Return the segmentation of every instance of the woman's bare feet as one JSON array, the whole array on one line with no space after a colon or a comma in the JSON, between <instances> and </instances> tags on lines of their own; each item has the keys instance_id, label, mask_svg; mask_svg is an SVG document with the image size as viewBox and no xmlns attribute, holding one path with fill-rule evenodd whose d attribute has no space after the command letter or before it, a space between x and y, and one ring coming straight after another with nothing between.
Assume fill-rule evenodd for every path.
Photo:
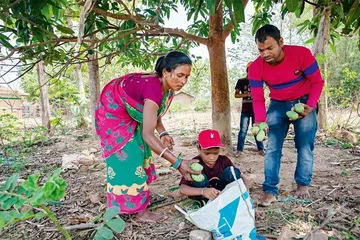
<instances>
[{"instance_id":1,"label":"woman's bare feet","mask_svg":"<svg viewBox=\"0 0 360 240\"><path fill-rule=\"evenodd\" d=\"M267 207L271 205L273 203L271 202L276 202L277 200L275 196L269 193L264 193L260 203L259 202L259 206Z\"/></svg>"},{"instance_id":2,"label":"woman's bare feet","mask_svg":"<svg viewBox=\"0 0 360 240\"><path fill-rule=\"evenodd\" d=\"M295 191L295 196L298 198L304 199L310 197L310 192L309 194L308 187L306 186L302 186L298 185L297 188L296 193Z\"/></svg>"},{"instance_id":3,"label":"woman's bare feet","mask_svg":"<svg viewBox=\"0 0 360 240\"><path fill-rule=\"evenodd\" d=\"M144 210L140 212L136 215L136 221L141 222L156 223L164 221L168 218L167 216L159 214L160 213L154 213L150 211L147 209Z\"/></svg>"}]
</instances>

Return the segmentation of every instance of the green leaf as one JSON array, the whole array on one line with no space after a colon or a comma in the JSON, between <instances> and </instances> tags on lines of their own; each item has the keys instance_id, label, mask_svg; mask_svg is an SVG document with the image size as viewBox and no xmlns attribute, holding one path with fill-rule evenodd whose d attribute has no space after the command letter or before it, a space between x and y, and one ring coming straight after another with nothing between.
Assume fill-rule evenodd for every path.
<instances>
[{"instance_id":1,"label":"green leaf","mask_svg":"<svg viewBox=\"0 0 360 240\"><path fill-rule=\"evenodd\" d=\"M334 44L332 43L331 42L330 47L331 51L335 54L336 54L336 48Z\"/></svg>"},{"instance_id":2,"label":"green leaf","mask_svg":"<svg viewBox=\"0 0 360 240\"><path fill-rule=\"evenodd\" d=\"M22 220L26 220L34 217L35 215L33 211L31 210L30 210L26 212L21 212L21 214L19 218Z\"/></svg>"},{"instance_id":3,"label":"green leaf","mask_svg":"<svg viewBox=\"0 0 360 240\"><path fill-rule=\"evenodd\" d=\"M43 191L45 195L46 196L50 196L56 189L57 188L55 183L50 181L48 181L48 183L47 181L43 187Z\"/></svg>"},{"instance_id":4,"label":"green leaf","mask_svg":"<svg viewBox=\"0 0 360 240\"><path fill-rule=\"evenodd\" d=\"M154 17L158 14L156 12L150 9L145 9L144 11L149 13L149 14Z\"/></svg>"},{"instance_id":5,"label":"green leaf","mask_svg":"<svg viewBox=\"0 0 360 240\"><path fill-rule=\"evenodd\" d=\"M347 21L346 19L345 28L349 28L349 27L355 20L358 16L358 14L359 10L360 10L358 6L359 6L360 1L359 0L355 0L348 14L347 13L348 18Z\"/></svg>"},{"instance_id":6,"label":"green leaf","mask_svg":"<svg viewBox=\"0 0 360 240\"><path fill-rule=\"evenodd\" d=\"M0 39L9 40L9 38L5 35L1 33L0 34Z\"/></svg>"},{"instance_id":7,"label":"green leaf","mask_svg":"<svg viewBox=\"0 0 360 240\"><path fill-rule=\"evenodd\" d=\"M13 47L8 41L4 39L0 39L0 45L2 45L6 47L6 48L13 49Z\"/></svg>"},{"instance_id":8,"label":"green leaf","mask_svg":"<svg viewBox=\"0 0 360 240\"><path fill-rule=\"evenodd\" d=\"M2 185L0 190L2 191L6 191L13 192L14 188L16 187L17 181L19 177L19 174L15 174L11 176L12 177L7 178L6 182Z\"/></svg>"},{"instance_id":9,"label":"green leaf","mask_svg":"<svg viewBox=\"0 0 360 240\"><path fill-rule=\"evenodd\" d=\"M10 212L4 211L0 211L0 219L4 220L6 222L11 221L12 217L9 213Z\"/></svg>"},{"instance_id":10,"label":"green leaf","mask_svg":"<svg viewBox=\"0 0 360 240\"><path fill-rule=\"evenodd\" d=\"M315 38L310 38L312 39L307 39L309 40L305 41L305 44L309 44L314 42L315 40Z\"/></svg>"},{"instance_id":11,"label":"green leaf","mask_svg":"<svg viewBox=\"0 0 360 240\"><path fill-rule=\"evenodd\" d=\"M289 12L293 12L297 9L299 4L299 0L285 0L287 8Z\"/></svg>"},{"instance_id":12,"label":"green leaf","mask_svg":"<svg viewBox=\"0 0 360 240\"><path fill-rule=\"evenodd\" d=\"M47 214L42 212L38 212L40 213L36 213L34 217L35 219L39 220L47 216Z\"/></svg>"},{"instance_id":13,"label":"green leaf","mask_svg":"<svg viewBox=\"0 0 360 240\"><path fill-rule=\"evenodd\" d=\"M25 190L30 192L34 191L37 187L37 184L40 176L39 173L35 173L37 174L30 175L26 181L22 184L21 183L21 187L25 189Z\"/></svg>"},{"instance_id":14,"label":"green leaf","mask_svg":"<svg viewBox=\"0 0 360 240\"><path fill-rule=\"evenodd\" d=\"M125 223L123 219L119 218L114 218L116 219L112 219L107 222L106 221L106 225L107 225L114 231L118 233L124 232L123 231L125 228Z\"/></svg>"},{"instance_id":15,"label":"green leaf","mask_svg":"<svg viewBox=\"0 0 360 240\"><path fill-rule=\"evenodd\" d=\"M337 4L333 5L332 9L332 13L331 15L335 17L335 15L339 16L342 20L344 17L344 10L342 4Z\"/></svg>"},{"instance_id":16,"label":"green leaf","mask_svg":"<svg viewBox=\"0 0 360 240\"><path fill-rule=\"evenodd\" d=\"M5 225L5 221L4 220L0 218L0 230L2 230L2 229Z\"/></svg>"},{"instance_id":17,"label":"green leaf","mask_svg":"<svg viewBox=\"0 0 360 240\"><path fill-rule=\"evenodd\" d=\"M98 230L97 234L99 233L100 236L106 239L112 239L114 236L113 232L108 228L103 226L104 227L102 227Z\"/></svg>"},{"instance_id":18,"label":"green leaf","mask_svg":"<svg viewBox=\"0 0 360 240\"><path fill-rule=\"evenodd\" d=\"M214 15L215 13L215 2L217 1L213 0L206 0L207 4L207 7L211 15Z\"/></svg>"},{"instance_id":19,"label":"green leaf","mask_svg":"<svg viewBox=\"0 0 360 240\"><path fill-rule=\"evenodd\" d=\"M74 31L71 29L67 27L60 25L56 25L56 28L61 32L67 34L74 34Z\"/></svg>"},{"instance_id":20,"label":"green leaf","mask_svg":"<svg viewBox=\"0 0 360 240\"><path fill-rule=\"evenodd\" d=\"M32 204L39 204L39 202L38 201L43 197L44 193L41 188L39 189L38 189L34 192L33 196L29 199L29 202Z\"/></svg>"},{"instance_id":21,"label":"green leaf","mask_svg":"<svg viewBox=\"0 0 360 240\"><path fill-rule=\"evenodd\" d=\"M105 213L104 216L104 220L105 222L108 221L119 214L120 212L120 211L119 207L115 206L114 207L108 208Z\"/></svg>"},{"instance_id":22,"label":"green leaf","mask_svg":"<svg viewBox=\"0 0 360 240\"><path fill-rule=\"evenodd\" d=\"M6 210L10 209L12 205L14 205L18 200L18 198L16 197L12 197L8 199L2 204L1 209Z\"/></svg>"},{"instance_id":23,"label":"green leaf","mask_svg":"<svg viewBox=\"0 0 360 240\"><path fill-rule=\"evenodd\" d=\"M19 209L20 208L25 204L26 200L27 199L22 199L18 200L16 204L15 203L14 208Z\"/></svg>"},{"instance_id":24,"label":"green leaf","mask_svg":"<svg viewBox=\"0 0 360 240\"><path fill-rule=\"evenodd\" d=\"M9 194L5 194L1 196L0 199L0 203L3 203L4 202L11 197Z\"/></svg>"},{"instance_id":25,"label":"green leaf","mask_svg":"<svg viewBox=\"0 0 360 240\"><path fill-rule=\"evenodd\" d=\"M238 0L233 0L234 16L235 14L236 23L245 22L245 18L244 7L242 1Z\"/></svg>"},{"instance_id":26,"label":"green leaf","mask_svg":"<svg viewBox=\"0 0 360 240\"><path fill-rule=\"evenodd\" d=\"M41 9L42 16L43 14L48 21L53 15L53 10L51 5L47 4Z\"/></svg>"}]
</instances>

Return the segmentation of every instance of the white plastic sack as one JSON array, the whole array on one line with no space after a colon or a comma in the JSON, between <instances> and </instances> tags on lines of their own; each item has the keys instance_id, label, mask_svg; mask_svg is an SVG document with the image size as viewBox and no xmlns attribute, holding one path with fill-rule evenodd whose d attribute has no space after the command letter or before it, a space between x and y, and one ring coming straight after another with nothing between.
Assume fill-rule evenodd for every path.
<instances>
[{"instance_id":1,"label":"white plastic sack","mask_svg":"<svg viewBox=\"0 0 360 240\"><path fill-rule=\"evenodd\" d=\"M238 180L228 184L224 190L220 193L218 197L213 200L208 202L205 206L194 212L186 212L175 204L176 209L183 213L187 219L199 228L205 230L212 232L214 240L234 239L251 240L256 240L255 215L255 211L253 203L242 179L238 179ZM232 167L233 176L235 174Z\"/></svg>"}]
</instances>

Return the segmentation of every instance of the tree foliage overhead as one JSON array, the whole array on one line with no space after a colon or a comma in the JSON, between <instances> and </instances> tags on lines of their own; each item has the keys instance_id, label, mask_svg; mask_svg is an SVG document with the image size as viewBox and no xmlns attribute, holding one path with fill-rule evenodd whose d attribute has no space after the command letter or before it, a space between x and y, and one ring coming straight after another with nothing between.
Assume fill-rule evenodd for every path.
<instances>
[{"instance_id":1,"label":"tree foliage overhead","mask_svg":"<svg viewBox=\"0 0 360 240\"><path fill-rule=\"evenodd\" d=\"M140 2L131 2L120 0L89 0L85 1L77 0L2 0L0 6L0 41L1 45L0 60L12 58L20 62L33 63L42 60L47 64L63 64L67 66L71 63L80 63L88 61L87 56L93 53L93 47L99 51L98 59L105 59L107 64L115 59L124 66L130 64L147 69L157 56L174 49L181 49L185 51L195 44L209 44L208 38L209 32L209 16L215 12L215 0L180 0L176 1L166 0L144 0ZM232 35L233 41L240 32L238 23L244 21L244 9L242 1L226 0L224 4L224 27L230 32L234 29ZM177 11L179 4L183 5L191 23L186 30L165 27L166 22L173 11ZM92 37L95 33L96 37Z\"/></svg>"},{"instance_id":2,"label":"tree foliage overhead","mask_svg":"<svg viewBox=\"0 0 360 240\"><path fill-rule=\"evenodd\" d=\"M309 30L311 32L316 36L319 30L319 26L321 19L321 14L325 11L330 11L330 21L331 25L330 30L330 39L332 43L341 36L351 36L354 34L358 34L359 38L359 51L360 49L360 0L343 0L339 1L331 0L316 0L312 1L304 0L286 0L282 1L276 0L275 1L269 0L253 0L256 11L253 18L253 33L262 25L270 23L272 15L273 5L280 3L282 4L282 15L284 16L288 13L294 13L299 18L303 13L306 5L310 5L313 7L314 13L313 17L299 24L299 31Z\"/></svg>"}]
</instances>

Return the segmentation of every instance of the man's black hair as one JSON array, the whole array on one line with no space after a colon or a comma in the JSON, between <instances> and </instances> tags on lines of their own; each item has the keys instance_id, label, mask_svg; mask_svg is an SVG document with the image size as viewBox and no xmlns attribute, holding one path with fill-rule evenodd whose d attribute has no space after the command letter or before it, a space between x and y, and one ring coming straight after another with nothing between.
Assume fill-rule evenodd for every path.
<instances>
[{"instance_id":1,"label":"man's black hair","mask_svg":"<svg viewBox=\"0 0 360 240\"><path fill-rule=\"evenodd\" d=\"M255 35L255 42L257 42L264 43L267 37L272 37L278 44L281 37L279 29L276 26L268 24L269 25L264 25L264 26L258 29Z\"/></svg>"}]
</instances>

